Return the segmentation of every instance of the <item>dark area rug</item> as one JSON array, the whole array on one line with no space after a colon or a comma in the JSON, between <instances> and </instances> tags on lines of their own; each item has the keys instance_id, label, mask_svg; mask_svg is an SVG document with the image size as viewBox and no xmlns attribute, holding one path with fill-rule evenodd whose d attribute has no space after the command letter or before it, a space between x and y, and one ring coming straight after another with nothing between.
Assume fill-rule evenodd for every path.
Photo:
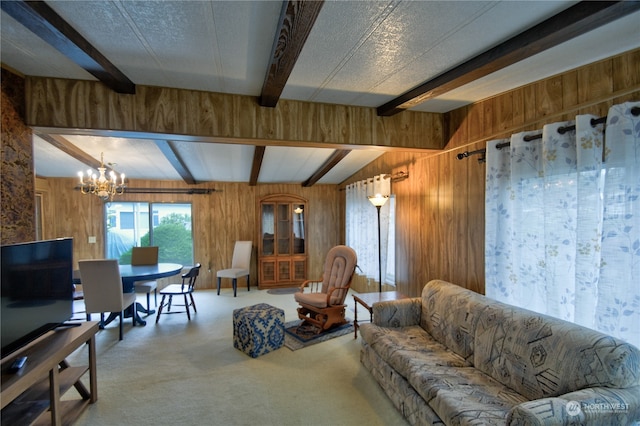
<instances>
[{"instance_id":1,"label":"dark area rug","mask_svg":"<svg viewBox=\"0 0 640 426\"><path fill-rule=\"evenodd\" d=\"M328 331L317 334L314 327L309 325L301 325L302 320L298 320L285 323L285 340L284 345L288 348L293 351L312 345L354 332L352 321L348 319L348 323Z\"/></svg>"},{"instance_id":2,"label":"dark area rug","mask_svg":"<svg viewBox=\"0 0 640 426\"><path fill-rule=\"evenodd\" d=\"M291 294L295 293L299 291L299 287L288 287L286 288L276 288L267 290L267 294L278 295Z\"/></svg>"}]
</instances>

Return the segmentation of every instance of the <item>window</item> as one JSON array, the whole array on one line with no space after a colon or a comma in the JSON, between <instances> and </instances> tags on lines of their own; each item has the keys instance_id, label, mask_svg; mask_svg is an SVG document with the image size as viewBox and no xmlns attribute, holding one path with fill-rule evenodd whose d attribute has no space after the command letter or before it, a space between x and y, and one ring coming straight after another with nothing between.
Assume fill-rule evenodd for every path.
<instances>
[{"instance_id":1,"label":"window","mask_svg":"<svg viewBox=\"0 0 640 426\"><path fill-rule=\"evenodd\" d=\"M383 278L385 284L395 286L395 220L396 202L395 195L391 194L388 202L389 206L388 237L387 248L386 267L386 271Z\"/></svg>"},{"instance_id":2,"label":"window","mask_svg":"<svg viewBox=\"0 0 640 426\"><path fill-rule=\"evenodd\" d=\"M637 213L640 209L640 157L638 153L640 120L631 113L631 103L612 106L608 114L605 133L600 125L593 127L591 115L577 115L573 129L566 131L567 122L547 124L536 142L526 140L527 132L512 135L508 149L496 149L504 141L488 141L487 146L485 233L485 294L495 299L579 324L625 340L636 345L640 345L640 230Z\"/></svg>"},{"instance_id":3,"label":"window","mask_svg":"<svg viewBox=\"0 0 640 426\"><path fill-rule=\"evenodd\" d=\"M159 246L159 262L179 263L185 265L193 265L192 204L124 202L106 204L106 257L112 259L118 259L121 264L130 264L132 247L137 246Z\"/></svg>"},{"instance_id":4,"label":"window","mask_svg":"<svg viewBox=\"0 0 640 426\"><path fill-rule=\"evenodd\" d=\"M44 194L38 191L35 195L35 224L36 222L35 232L36 240L44 240L44 227L43 223L44 218L43 211L43 202Z\"/></svg>"}]
</instances>

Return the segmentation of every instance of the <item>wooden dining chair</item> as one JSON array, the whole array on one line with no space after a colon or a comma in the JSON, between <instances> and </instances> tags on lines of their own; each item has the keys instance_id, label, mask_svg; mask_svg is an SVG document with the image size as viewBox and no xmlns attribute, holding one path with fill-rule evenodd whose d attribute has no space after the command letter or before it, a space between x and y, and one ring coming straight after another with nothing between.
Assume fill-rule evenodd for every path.
<instances>
[{"instance_id":1,"label":"wooden dining chair","mask_svg":"<svg viewBox=\"0 0 640 426\"><path fill-rule=\"evenodd\" d=\"M119 319L119 340L123 340L123 324L124 310L130 306L133 306L132 324L135 325L135 309L136 293L123 293L122 281L119 270L118 261L114 259L103 259L99 260L82 260L78 261L83 289L87 320L91 320L91 313L100 313L101 317L100 326L104 327L104 312L118 313Z\"/></svg>"},{"instance_id":2,"label":"wooden dining chair","mask_svg":"<svg viewBox=\"0 0 640 426\"><path fill-rule=\"evenodd\" d=\"M158 322L164 307L168 307L165 313L169 314L186 312L189 321L191 320L191 316L189 308L191 305L196 314L197 310L193 296L196 281L201 267L200 263L198 263L190 269L188 273L182 274L182 282L179 284L171 284L162 289L160 293L162 296L156 318L156 324ZM172 304L173 300L173 296L182 296L184 297L184 305ZM172 306L184 306L186 311L171 311Z\"/></svg>"}]
</instances>

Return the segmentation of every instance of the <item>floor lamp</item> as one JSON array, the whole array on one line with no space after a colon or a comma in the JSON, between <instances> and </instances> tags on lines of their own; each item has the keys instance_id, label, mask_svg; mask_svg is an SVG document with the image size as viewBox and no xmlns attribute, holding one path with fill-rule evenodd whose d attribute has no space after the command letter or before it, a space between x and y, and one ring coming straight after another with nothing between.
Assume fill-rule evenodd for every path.
<instances>
[{"instance_id":1,"label":"floor lamp","mask_svg":"<svg viewBox=\"0 0 640 426\"><path fill-rule=\"evenodd\" d=\"M377 210L378 230L378 243L379 277L379 292L382 292L382 271L381 248L381 236L380 215L380 211L381 207L385 204L389 197L388 195L376 194L376 195L368 197L369 201L375 206Z\"/></svg>"}]
</instances>

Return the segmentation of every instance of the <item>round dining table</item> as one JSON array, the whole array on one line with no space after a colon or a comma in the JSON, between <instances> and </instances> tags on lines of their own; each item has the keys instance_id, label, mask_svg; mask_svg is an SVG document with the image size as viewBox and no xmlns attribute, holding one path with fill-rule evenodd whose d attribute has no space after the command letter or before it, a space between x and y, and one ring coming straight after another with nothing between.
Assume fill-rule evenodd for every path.
<instances>
[{"instance_id":1,"label":"round dining table","mask_svg":"<svg viewBox=\"0 0 640 426\"><path fill-rule=\"evenodd\" d=\"M183 270L183 265L172 263L160 263L152 265L119 265L119 267L124 293L131 293L135 291L135 281L146 281L169 277L179 274ZM150 315L156 312L153 310L147 310L141 303L136 303L135 317L134 322L140 325L146 325L146 321L139 316L140 312ZM130 317L134 314L132 308L125 311L125 317Z\"/></svg>"},{"instance_id":2,"label":"round dining table","mask_svg":"<svg viewBox=\"0 0 640 426\"><path fill-rule=\"evenodd\" d=\"M172 263L160 263L152 265L119 265L120 273L123 285L123 292L127 293L134 292L134 283L137 281L148 281L173 276L181 272L184 265Z\"/></svg>"}]
</instances>

